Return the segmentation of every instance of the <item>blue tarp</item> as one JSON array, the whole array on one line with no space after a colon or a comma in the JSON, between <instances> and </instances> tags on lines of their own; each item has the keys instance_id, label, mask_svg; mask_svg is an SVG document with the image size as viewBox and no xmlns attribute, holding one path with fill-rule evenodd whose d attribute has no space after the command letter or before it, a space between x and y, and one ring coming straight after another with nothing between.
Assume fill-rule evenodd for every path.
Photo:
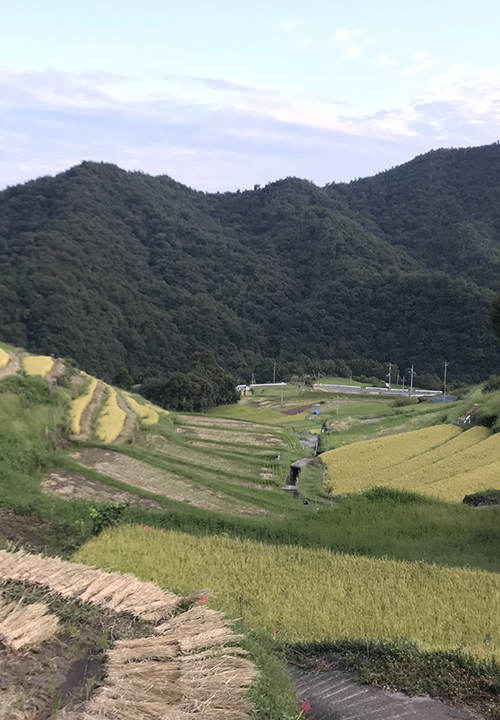
<instances>
[{"instance_id":1,"label":"blue tarp","mask_svg":"<svg viewBox=\"0 0 500 720\"><path fill-rule=\"evenodd\" d=\"M314 409L313 414L318 414L322 411L319 409L315 410Z\"/></svg>"}]
</instances>

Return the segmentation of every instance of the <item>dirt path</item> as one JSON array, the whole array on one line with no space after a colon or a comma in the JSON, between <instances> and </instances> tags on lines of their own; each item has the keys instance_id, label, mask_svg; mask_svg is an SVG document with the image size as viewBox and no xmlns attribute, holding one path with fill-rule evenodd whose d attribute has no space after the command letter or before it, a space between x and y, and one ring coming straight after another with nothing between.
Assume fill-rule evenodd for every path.
<instances>
[{"instance_id":1,"label":"dirt path","mask_svg":"<svg viewBox=\"0 0 500 720\"><path fill-rule=\"evenodd\" d=\"M54 388L57 384L57 379L64 373L65 367L63 358L59 358L54 361L52 368L45 376L44 379L48 381L50 386Z\"/></svg>"},{"instance_id":2,"label":"dirt path","mask_svg":"<svg viewBox=\"0 0 500 720\"><path fill-rule=\"evenodd\" d=\"M91 400L83 411L80 422L80 434L74 437L75 440L89 440L91 433L91 422L93 414L100 406L102 397L105 387L104 383L99 380Z\"/></svg>"},{"instance_id":3,"label":"dirt path","mask_svg":"<svg viewBox=\"0 0 500 720\"><path fill-rule=\"evenodd\" d=\"M116 396L118 407L126 413L124 424L121 432L113 444L119 445L122 444L132 436L137 420L135 413L128 407L118 392Z\"/></svg>"},{"instance_id":4,"label":"dirt path","mask_svg":"<svg viewBox=\"0 0 500 720\"><path fill-rule=\"evenodd\" d=\"M335 669L321 672L292 667L290 671L300 698L310 704L311 709L306 716L312 720L397 720L409 718L421 720L478 720L483 717L467 709L457 708L426 696L410 697L399 692L394 692L368 685L359 685L352 674L346 671Z\"/></svg>"},{"instance_id":5,"label":"dirt path","mask_svg":"<svg viewBox=\"0 0 500 720\"><path fill-rule=\"evenodd\" d=\"M6 351L10 358L8 363L6 367L0 370L0 380L1 380L11 375L15 374L19 371L20 367L20 362L18 357L12 352Z\"/></svg>"}]
</instances>

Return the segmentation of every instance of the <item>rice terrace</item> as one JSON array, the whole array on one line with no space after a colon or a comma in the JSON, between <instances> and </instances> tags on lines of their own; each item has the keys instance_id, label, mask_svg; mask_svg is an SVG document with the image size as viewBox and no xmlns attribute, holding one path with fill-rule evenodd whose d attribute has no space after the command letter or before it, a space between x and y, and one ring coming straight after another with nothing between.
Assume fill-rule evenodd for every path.
<instances>
[{"instance_id":1,"label":"rice terrace","mask_svg":"<svg viewBox=\"0 0 500 720\"><path fill-rule=\"evenodd\" d=\"M1 487L0 510L0 711L5 720L58 718L137 718L289 720L338 717L500 718L500 449L496 425L500 410L500 389L485 393L481 385L465 387L452 402L400 402L364 387L360 393L326 390L323 382L257 386L234 404L220 405L204 413L171 411L79 370L72 361L37 355L2 344L0 394Z\"/></svg>"}]
</instances>

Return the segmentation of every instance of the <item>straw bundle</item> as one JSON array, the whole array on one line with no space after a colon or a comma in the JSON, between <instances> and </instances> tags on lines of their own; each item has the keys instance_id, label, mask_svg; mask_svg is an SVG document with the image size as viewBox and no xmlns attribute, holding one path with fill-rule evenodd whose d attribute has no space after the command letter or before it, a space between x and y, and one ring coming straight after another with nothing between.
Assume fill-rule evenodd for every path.
<instances>
[{"instance_id":1,"label":"straw bundle","mask_svg":"<svg viewBox=\"0 0 500 720\"><path fill-rule=\"evenodd\" d=\"M13 603L3 604L0 597L0 639L7 645L16 650L22 647L37 645L50 638L55 634L58 628L59 621L57 617L49 613L48 605L37 603L25 606L19 603Z\"/></svg>"},{"instance_id":2,"label":"straw bundle","mask_svg":"<svg viewBox=\"0 0 500 720\"><path fill-rule=\"evenodd\" d=\"M172 633L177 637L181 650L187 652L197 649L217 645L223 645L230 642L237 642L243 637L234 633L232 629L227 626L227 622L222 614L216 611L201 607L196 607L156 627L155 632L163 634Z\"/></svg>"},{"instance_id":3,"label":"straw bundle","mask_svg":"<svg viewBox=\"0 0 500 720\"><path fill-rule=\"evenodd\" d=\"M22 552L10 553L0 550L0 581L14 580L43 586L65 598L71 597L83 602L101 606L119 613L127 613L156 623L170 617L180 601L178 596L162 589L152 583L142 582L133 576L116 573L108 573L82 564L66 562L56 558L49 558Z\"/></svg>"}]
</instances>

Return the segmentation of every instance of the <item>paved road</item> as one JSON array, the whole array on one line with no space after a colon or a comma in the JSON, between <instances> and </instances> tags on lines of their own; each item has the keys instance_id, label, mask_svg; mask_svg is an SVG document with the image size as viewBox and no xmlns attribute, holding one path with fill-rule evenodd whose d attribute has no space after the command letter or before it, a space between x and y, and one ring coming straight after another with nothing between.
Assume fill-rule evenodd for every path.
<instances>
[{"instance_id":1,"label":"paved road","mask_svg":"<svg viewBox=\"0 0 500 720\"><path fill-rule=\"evenodd\" d=\"M415 720L482 720L482 716L471 711L450 706L426 696L420 697L410 697L398 692L392 692L371 686L358 684L351 673L341 670L330 670L323 672L305 670L291 666L290 671L300 698L310 703L311 709L307 716L308 720L405 720L411 718Z\"/></svg>"}]
</instances>

